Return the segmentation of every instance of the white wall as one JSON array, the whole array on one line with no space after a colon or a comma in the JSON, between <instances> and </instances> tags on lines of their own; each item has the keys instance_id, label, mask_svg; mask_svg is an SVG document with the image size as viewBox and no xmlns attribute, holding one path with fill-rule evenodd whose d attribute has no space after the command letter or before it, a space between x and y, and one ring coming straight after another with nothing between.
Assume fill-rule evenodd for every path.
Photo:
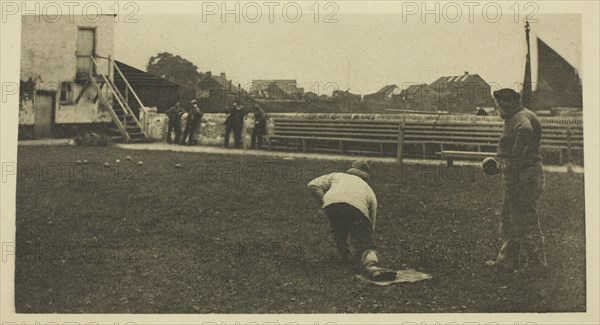
<instances>
[{"instance_id":1,"label":"white wall","mask_svg":"<svg viewBox=\"0 0 600 325\"><path fill-rule=\"evenodd\" d=\"M72 16L72 22L68 16L64 16L55 23L43 18L38 21L32 16L26 16L22 27L21 54L21 80L26 81L30 78L36 83L36 91L41 89L55 91L60 95L60 82L69 81L74 82L76 73L76 55L77 33L79 27L96 27L96 55L104 57L113 56L114 17L110 14L98 17L99 21L95 22L83 16ZM99 99L95 104L91 99L97 90L89 89L77 105L61 105L57 97L55 123L82 123L105 122L111 121L108 111L101 105ZM109 73L109 65L107 60L99 59L100 70L105 74ZM73 98L76 99L83 89L83 85L73 83Z\"/></svg>"}]
</instances>

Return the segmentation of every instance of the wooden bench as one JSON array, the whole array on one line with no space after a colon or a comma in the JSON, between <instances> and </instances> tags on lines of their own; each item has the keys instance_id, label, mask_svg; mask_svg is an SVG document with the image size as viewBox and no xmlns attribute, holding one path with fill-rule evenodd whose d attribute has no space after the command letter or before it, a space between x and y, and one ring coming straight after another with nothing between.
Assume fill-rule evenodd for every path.
<instances>
[{"instance_id":1,"label":"wooden bench","mask_svg":"<svg viewBox=\"0 0 600 325\"><path fill-rule=\"evenodd\" d=\"M475 159L482 160L488 157L495 157L498 155L493 152L485 152L463 151L457 151L445 150L440 153L442 159L447 161L447 166L452 166L455 159L461 159L468 160Z\"/></svg>"},{"instance_id":2,"label":"wooden bench","mask_svg":"<svg viewBox=\"0 0 600 325\"><path fill-rule=\"evenodd\" d=\"M336 151L340 153L377 153L384 156L387 147L393 146L396 151L402 135L402 130L400 122L396 121L352 120L328 120L306 119L282 119L274 119L274 128L272 133L266 137L269 149L271 150L276 147L289 149L294 148L303 152L311 151Z\"/></svg>"},{"instance_id":3,"label":"wooden bench","mask_svg":"<svg viewBox=\"0 0 600 325\"><path fill-rule=\"evenodd\" d=\"M366 153L377 152L381 155L385 154L385 144L398 144L400 138L406 144L420 144L424 147L428 144L442 145L442 150L444 144L455 144L468 142L481 147L483 141L489 146L495 146L502 131L501 129L495 134L488 135L485 139L473 137L472 131L465 132L465 128L473 125L465 124L454 124L446 125L424 122L420 123L414 122L405 122L404 129L400 130L401 121L353 120L283 119L274 119L274 132L266 138L271 150L278 144L283 148L294 148L305 152L310 149L316 151L328 151L335 150L340 153L361 151L346 148L345 144L354 142L359 143L376 144L377 149L372 147L362 151ZM488 131L489 127L484 127L482 132ZM423 150L423 158L425 158L425 150ZM398 136L403 131L403 137Z\"/></svg>"},{"instance_id":4,"label":"wooden bench","mask_svg":"<svg viewBox=\"0 0 600 325\"><path fill-rule=\"evenodd\" d=\"M377 153L381 155L389 154L395 151L400 161L408 146L420 147L421 157L425 158L429 155L445 158L450 165L455 159L479 159L483 157L494 156L497 150L498 142L503 132L503 123L499 122L415 121L383 120L342 120L275 118L273 131L266 137L269 149L280 148L300 150L304 152L310 151L323 151L343 153ZM583 127L578 125L543 124L542 149L557 151L559 159L559 163L563 165L563 154L566 150L568 162L572 162L572 150L583 150ZM427 146L434 146L434 150L427 151Z\"/></svg>"},{"instance_id":5,"label":"wooden bench","mask_svg":"<svg viewBox=\"0 0 600 325\"><path fill-rule=\"evenodd\" d=\"M435 154L448 150L452 151L477 152L486 151L495 152L495 148L502 133L502 125L493 123L453 122L438 123L434 122L406 122L405 126L404 139L404 144L413 144L421 146L421 150L422 158L426 158L427 151L425 146L430 145L436 146Z\"/></svg>"},{"instance_id":6,"label":"wooden bench","mask_svg":"<svg viewBox=\"0 0 600 325\"><path fill-rule=\"evenodd\" d=\"M440 132L439 136L443 135L445 139L439 142L441 147L440 154L442 158L446 160L448 165L452 165L454 159L481 159L487 157L494 157L497 149L498 141L502 134L503 124L498 124L485 127L478 126L474 127L463 125L461 131L451 130L445 125ZM567 155L567 161L572 163L572 150L583 150L583 129L581 126L553 125L542 125L542 135L541 148L546 150L557 151L559 159L559 164L563 165L563 152L566 151ZM456 144L464 146L476 146L478 151L458 150L444 150L444 144ZM481 147L495 149L494 151L482 152ZM464 133L474 135L471 137L466 137Z\"/></svg>"}]
</instances>

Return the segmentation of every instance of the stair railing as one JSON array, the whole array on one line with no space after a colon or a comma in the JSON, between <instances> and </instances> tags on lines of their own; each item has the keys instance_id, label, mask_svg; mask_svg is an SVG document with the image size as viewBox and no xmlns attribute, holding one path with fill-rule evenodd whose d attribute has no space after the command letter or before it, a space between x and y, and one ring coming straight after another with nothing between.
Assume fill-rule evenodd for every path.
<instances>
[{"instance_id":1,"label":"stair railing","mask_svg":"<svg viewBox=\"0 0 600 325\"><path fill-rule=\"evenodd\" d=\"M141 124L116 86L113 81L108 78L101 71L99 74L107 85L110 92L114 94L119 104L125 113L123 117L123 125L126 126L127 118L128 116L139 126L141 131L145 138L148 138L145 128ZM133 90L125 77L110 57L108 59L111 64L119 73L129 88L140 105L141 109L144 110L144 113L148 113L145 108L139 99L137 95ZM99 66L96 60L91 56L92 63L96 66L96 70L100 71ZM114 114L114 111L111 106L111 110ZM92 77L93 81L95 79Z\"/></svg>"},{"instance_id":2,"label":"stair railing","mask_svg":"<svg viewBox=\"0 0 600 325\"><path fill-rule=\"evenodd\" d=\"M89 81L98 89L98 93L100 98L106 105L115 125L116 125L119 131L128 143L131 139L131 138L126 130L126 124L120 121L113 108L112 104L105 96L102 89L96 80L91 70L89 73ZM92 58L92 62L97 66L97 62ZM103 76L105 80L107 79Z\"/></svg>"}]
</instances>

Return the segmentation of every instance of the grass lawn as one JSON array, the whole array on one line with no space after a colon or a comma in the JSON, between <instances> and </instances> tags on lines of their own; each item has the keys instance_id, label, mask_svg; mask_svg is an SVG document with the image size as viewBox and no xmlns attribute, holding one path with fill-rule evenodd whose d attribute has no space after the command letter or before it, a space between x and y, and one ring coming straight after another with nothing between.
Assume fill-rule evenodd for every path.
<instances>
[{"instance_id":1,"label":"grass lawn","mask_svg":"<svg viewBox=\"0 0 600 325\"><path fill-rule=\"evenodd\" d=\"M539 203L551 271L545 279L533 280L494 272L484 265L485 260L495 257L502 190L499 179L486 179L470 170L447 170L442 167L401 166L373 163L372 184L380 204L376 235L385 267L418 269L434 276L428 281L379 288L353 280L354 271L334 261L335 251L327 223L305 186L312 178L331 171L345 169L349 163L312 160L289 160L234 155L230 156L65 146L61 147L18 147L17 211L16 310L22 313L380 313L585 311L585 232L583 175L547 173L546 192ZM124 159L128 155L145 163L141 167ZM88 159L89 165L76 165L74 161ZM115 159L121 159L117 174ZM107 160L113 167L101 167Z\"/></svg>"}]
</instances>

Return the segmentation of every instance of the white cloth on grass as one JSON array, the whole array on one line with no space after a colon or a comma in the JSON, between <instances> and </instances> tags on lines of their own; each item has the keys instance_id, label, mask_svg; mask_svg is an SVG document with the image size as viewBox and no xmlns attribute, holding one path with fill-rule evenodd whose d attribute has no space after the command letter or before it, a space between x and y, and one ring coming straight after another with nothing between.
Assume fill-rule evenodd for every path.
<instances>
[{"instance_id":1,"label":"white cloth on grass","mask_svg":"<svg viewBox=\"0 0 600 325\"><path fill-rule=\"evenodd\" d=\"M407 269L405 270L401 270L397 271L396 279L389 281L374 281L362 275L356 275L355 278L363 282L379 286L387 286L396 283L406 283L422 281L427 280L432 278L432 276L428 274L411 269Z\"/></svg>"}]
</instances>

